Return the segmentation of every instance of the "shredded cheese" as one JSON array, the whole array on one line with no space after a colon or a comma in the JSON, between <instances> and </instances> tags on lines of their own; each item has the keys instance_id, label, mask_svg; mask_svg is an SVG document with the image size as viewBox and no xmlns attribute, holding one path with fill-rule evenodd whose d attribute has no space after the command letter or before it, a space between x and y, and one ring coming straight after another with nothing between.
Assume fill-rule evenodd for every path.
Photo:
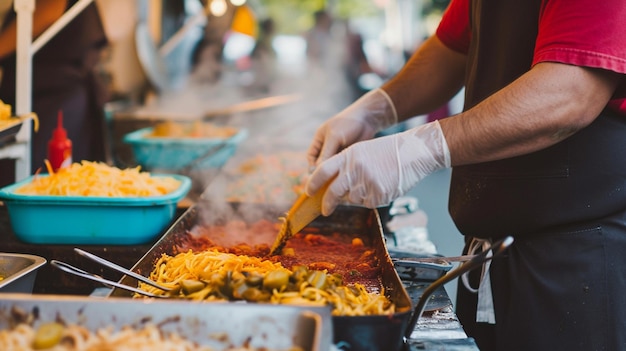
<instances>
[{"instance_id":1,"label":"shredded cheese","mask_svg":"<svg viewBox=\"0 0 626 351\"><path fill-rule=\"evenodd\" d=\"M54 173L50 167L49 163L46 163L49 172L49 176L37 176L29 183L17 189L15 194L35 195L84 196L113 197L144 197L164 195L176 190L180 185L180 181L172 177L154 177L148 172L142 172L139 167L125 169L109 166L104 163L98 162L83 161L79 163L75 163Z\"/></svg>"}]
</instances>

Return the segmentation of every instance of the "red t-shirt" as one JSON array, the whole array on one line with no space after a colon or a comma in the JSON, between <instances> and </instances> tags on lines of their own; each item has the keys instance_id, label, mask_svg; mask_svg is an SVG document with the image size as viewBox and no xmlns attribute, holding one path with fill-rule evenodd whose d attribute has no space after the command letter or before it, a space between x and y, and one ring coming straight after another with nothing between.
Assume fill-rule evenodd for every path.
<instances>
[{"instance_id":1,"label":"red t-shirt","mask_svg":"<svg viewBox=\"0 0 626 351\"><path fill-rule=\"evenodd\" d=\"M626 0L543 0L539 17L539 28L533 58L533 65L540 62L557 62L581 66L606 69L626 75ZM452 0L443 16L436 33L438 37L446 46L458 52L467 53L471 37L469 8L470 0ZM626 80L618 88L613 99L608 106L626 116Z\"/></svg>"}]
</instances>

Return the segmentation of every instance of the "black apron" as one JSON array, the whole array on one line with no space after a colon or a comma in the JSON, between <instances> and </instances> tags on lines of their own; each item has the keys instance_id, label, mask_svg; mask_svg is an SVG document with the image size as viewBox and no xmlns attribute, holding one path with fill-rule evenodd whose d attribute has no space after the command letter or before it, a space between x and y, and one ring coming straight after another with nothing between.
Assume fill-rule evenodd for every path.
<instances>
[{"instance_id":1,"label":"black apron","mask_svg":"<svg viewBox=\"0 0 626 351\"><path fill-rule=\"evenodd\" d=\"M496 320L496 324L476 323L476 296L459 283L456 311L468 335L475 338L481 350L626 350L626 182L626 141L626 118L606 111L588 127L560 143L544 150L527 155L504 160L454 168L452 173L449 209L455 224L466 237L495 238L513 234L516 241L503 258L493 260L490 273ZM466 108L470 108L530 69L541 1L478 0L471 3L472 43L470 47L466 94ZM478 272L472 272L473 287L477 288Z\"/></svg>"}]
</instances>

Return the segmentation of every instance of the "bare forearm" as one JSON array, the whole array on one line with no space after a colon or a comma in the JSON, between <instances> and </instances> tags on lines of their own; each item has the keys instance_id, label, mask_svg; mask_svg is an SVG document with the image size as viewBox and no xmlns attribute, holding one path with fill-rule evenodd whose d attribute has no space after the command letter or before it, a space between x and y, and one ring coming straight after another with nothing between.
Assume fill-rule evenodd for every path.
<instances>
[{"instance_id":1,"label":"bare forearm","mask_svg":"<svg viewBox=\"0 0 626 351\"><path fill-rule=\"evenodd\" d=\"M382 87L391 98L398 114L398 121L430 112L441 106L452 98L461 88L463 84L466 56L449 49L434 36L426 41L411 58L399 73L391 79Z\"/></svg>"},{"instance_id":2,"label":"bare forearm","mask_svg":"<svg viewBox=\"0 0 626 351\"><path fill-rule=\"evenodd\" d=\"M556 63L540 63L511 84L466 112L440 121L450 152L453 166L508 158L532 152L548 147L561 141L590 124L607 104L617 85L619 76L609 72Z\"/></svg>"}]
</instances>

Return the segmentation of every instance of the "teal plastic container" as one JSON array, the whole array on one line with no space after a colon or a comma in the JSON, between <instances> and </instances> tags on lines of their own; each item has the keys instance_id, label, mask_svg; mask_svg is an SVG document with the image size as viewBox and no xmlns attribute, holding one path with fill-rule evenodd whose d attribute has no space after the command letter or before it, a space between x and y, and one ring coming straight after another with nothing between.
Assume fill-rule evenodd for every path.
<instances>
[{"instance_id":1,"label":"teal plastic container","mask_svg":"<svg viewBox=\"0 0 626 351\"><path fill-rule=\"evenodd\" d=\"M0 189L0 198L7 207L13 232L22 241L34 244L130 245L145 244L155 239L174 218L178 202L183 199L191 188L191 179L185 176L173 174L153 175L153 177L171 177L179 180L181 184L177 190L163 196L143 197L118 197L44 196L16 194L15 190L32 181L33 176Z\"/></svg>"},{"instance_id":2,"label":"teal plastic container","mask_svg":"<svg viewBox=\"0 0 626 351\"><path fill-rule=\"evenodd\" d=\"M244 129L240 129L236 134L229 138L177 138L145 137L153 132L154 127L146 127L125 135L123 140L131 146L136 162L147 170L159 170L178 171L187 167L203 170L222 167L235 153L239 144L246 139L248 132Z\"/></svg>"}]
</instances>

